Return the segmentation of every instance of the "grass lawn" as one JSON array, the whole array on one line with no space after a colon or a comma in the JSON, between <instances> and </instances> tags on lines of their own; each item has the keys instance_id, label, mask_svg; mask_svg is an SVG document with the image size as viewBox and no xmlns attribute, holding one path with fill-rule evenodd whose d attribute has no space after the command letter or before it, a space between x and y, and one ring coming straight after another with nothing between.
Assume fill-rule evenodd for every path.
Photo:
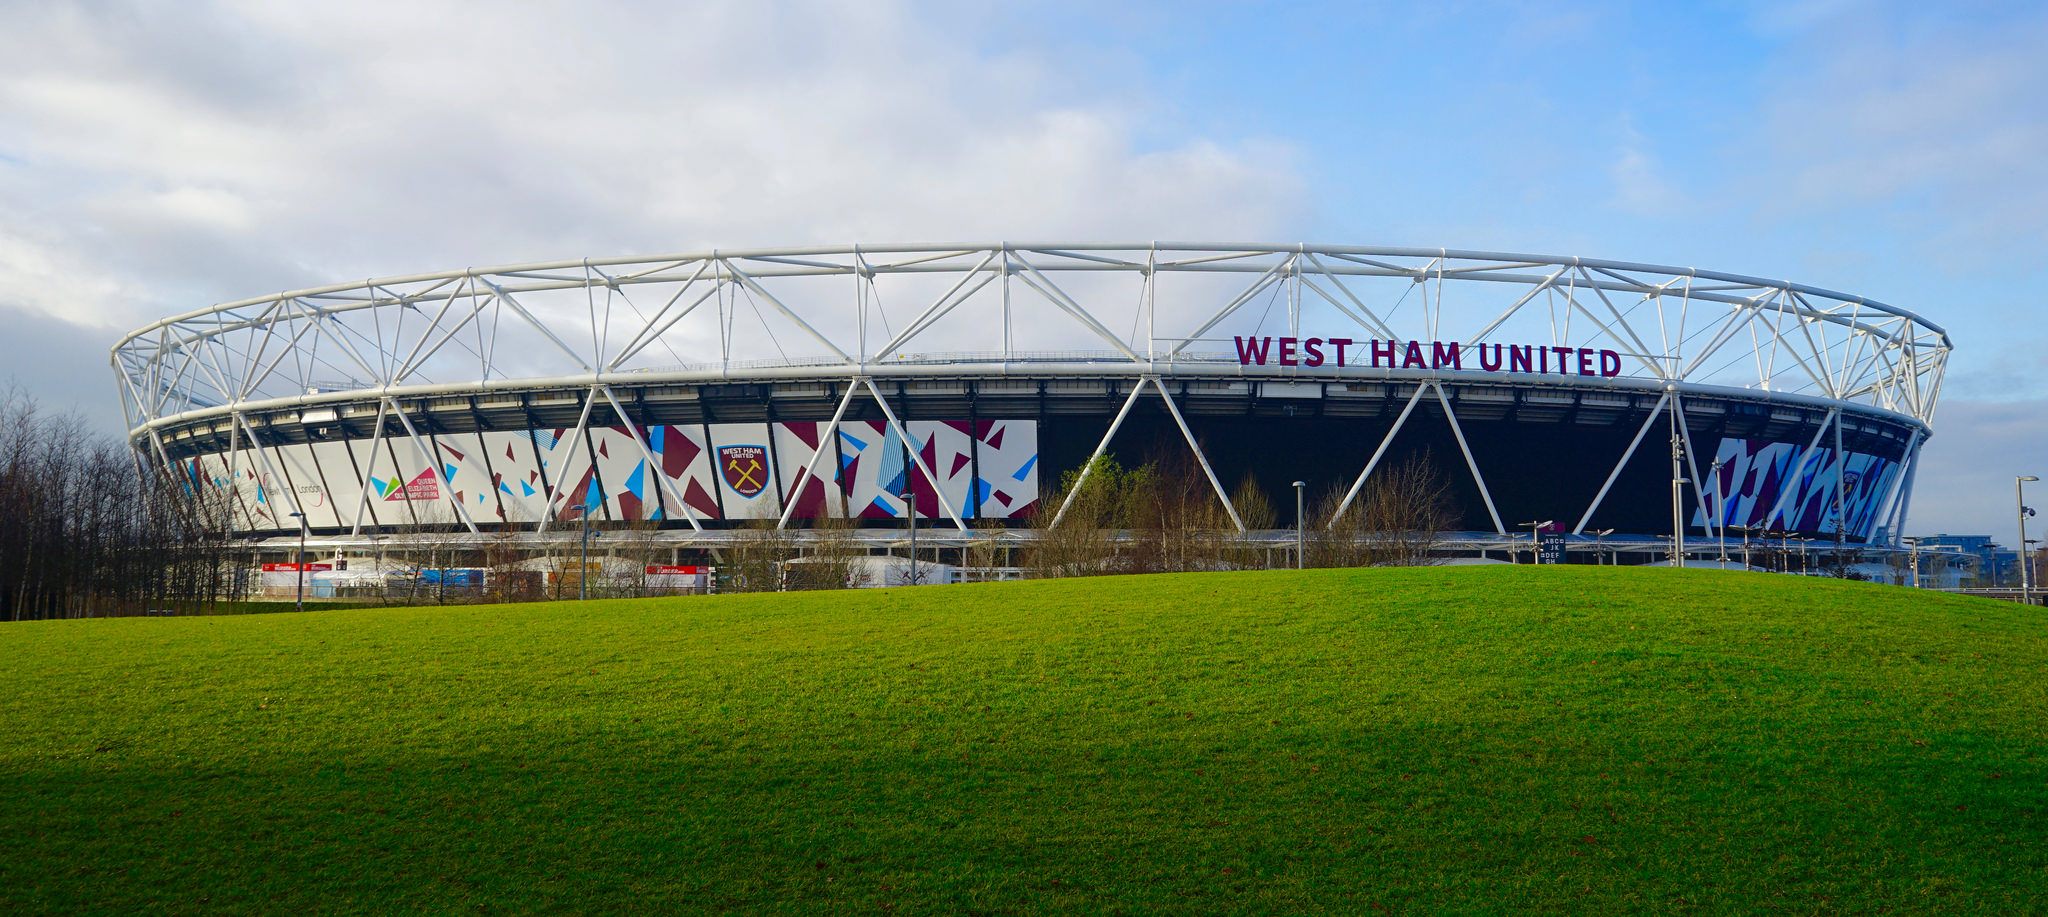
<instances>
[{"instance_id":1,"label":"grass lawn","mask_svg":"<svg viewBox=\"0 0 2048 917\"><path fill-rule=\"evenodd\" d=\"M2007 913L2048 910L2048 617L2039 609L1876 586L1755 574L1585 567L1473 567L1182 575L824 593L0 625L0 912L523 910L1012 913L1055 911L1945 911Z\"/></svg>"}]
</instances>

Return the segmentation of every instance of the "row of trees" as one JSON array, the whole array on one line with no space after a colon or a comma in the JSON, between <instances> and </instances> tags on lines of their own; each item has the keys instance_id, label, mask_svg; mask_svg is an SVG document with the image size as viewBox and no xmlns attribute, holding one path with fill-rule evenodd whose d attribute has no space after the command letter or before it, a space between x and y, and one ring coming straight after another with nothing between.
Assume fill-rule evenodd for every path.
<instances>
[{"instance_id":1,"label":"row of trees","mask_svg":"<svg viewBox=\"0 0 2048 917\"><path fill-rule=\"evenodd\" d=\"M162 609L192 610L244 592L247 559L229 544L234 491L197 485L141 464L127 445L91 431L79 417L49 413L16 389L0 396L0 620L135 614ZM1128 468L1105 455L1082 474L1073 471L1043 503L1034 538L1020 550L994 537L953 551L955 563L985 578L1013 564L1044 577L1249 568L1292 563L1291 554L1242 538L1197 465L1178 457ZM378 598L386 601L513 600L548 598L588 577L593 594L642 594L646 589L584 566L576 549L557 550L559 569L531 563L532 553L508 539L504 543L425 539L391 556L398 570L417 568L420 575L377 584ZM1312 527L1305 561L1314 567L1426 563L1449 514L1446 486L1425 455L1380 471L1333 525ZM718 558L721 589L735 591L831 589L863 585L887 567L870 565L852 520L819 520L801 539L765 524L743 528ZM590 555L657 564L669 549L651 525L606 528ZM1248 529L1271 530L1277 515L1262 488L1248 475L1233 493L1233 502ZM451 596L446 577L426 573L458 566L487 568L497 575ZM1344 494L1336 490L1320 496L1310 518L1331 519ZM1072 505L1064 517L1053 514L1072 492Z\"/></svg>"},{"instance_id":2,"label":"row of trees","mask_svg":"<svg viewBox=\"0 0 2048 917\"><path fill-rule=\"evenodd\" d=\"M1036 577L1054 577L1253 568L1273 565L1273 548L1242 538L1198 466L1179 457L1128 469L1106 454L1094 460L1084 471L1069 472L1059 489L1042 502L1034 541L1025 552L1024 566ZM1378 471L1347 506L1345 488L1333 488L1319 495L1308 508L1303 557L1306 566L1323 567L1427 564L1452 517L1448 485L1425 452ZM1246 530L1271 530L1275 525L1276 511L1257 481L1247 473L1230 497ZM1291 566L1293 552L1286 550L1282 558Z\"/></svg>"},{"instance_id":3,"label":"row of trees","mask_svg":"<svg viewBox=\"0 0 2048 917\"><path fill-rule=\"evenodd\" d=\"M49 414L17 389L0 394L0 619L11 620L134 614L159 608L206 605L229 593L234 570L227 561L223 535L228 507L224 500L194 497L164 475L143 473L128 447L89 430L78 416Z\"/></svg>"}]
</instances>

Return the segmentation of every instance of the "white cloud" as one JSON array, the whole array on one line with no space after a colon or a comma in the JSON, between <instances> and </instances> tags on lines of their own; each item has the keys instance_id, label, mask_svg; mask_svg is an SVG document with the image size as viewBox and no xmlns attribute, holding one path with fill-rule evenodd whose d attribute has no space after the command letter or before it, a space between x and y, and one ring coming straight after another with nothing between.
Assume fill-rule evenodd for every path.
<instances>
[{"instance_id":1,"label":"white cloud","mask_svg":"<svg viewBox=\"0 0 2048 917\"><path fill-rule=\"evenodd\" d=\"M0 236L0 304L98 324L131 325L210 302L350 277L548 258L744 245L965 237L1262 237L1291 224L1307 205L1289 149L1254 137L1191 138L1143 149L1135 138L1161 133L1141 105L1098 102L1085 73L1001 45L1002 36L974 33L971 19L880 3L775 5L736 2L695 5L242 4L14 7L0 50L0 212L16 230Z\"/></svg>"}]
</instances>

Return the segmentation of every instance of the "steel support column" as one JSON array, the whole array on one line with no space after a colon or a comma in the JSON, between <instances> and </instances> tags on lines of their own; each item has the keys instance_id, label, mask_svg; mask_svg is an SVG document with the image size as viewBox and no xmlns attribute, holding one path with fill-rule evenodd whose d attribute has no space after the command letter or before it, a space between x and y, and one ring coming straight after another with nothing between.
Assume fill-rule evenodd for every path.
<instances>
[{"instance_id":1,"label":"steel support column","mask_svg":"<svg viewBox=\"0 0 2048 917\"><path fill-rule=\"evenodd\" d=\"M1326 523L1326 528L1334 528L1356 497L1390 446L1430 386L1426 383L1418 386L1397 418Z\"/></svg>"},{"instance_id":2,"label":"steel support column","mask_svg":"<svg viewBox=\"0 0 2048 917\"><path fill-rule=\"evenodd\" d=\"M1581 534L1637 449L1649 429L1656 421L1672 397L1672 391L1667 389L1650 411L1644 422L1573 529L1571 535Z\"/></svg>"},{"instance_id":3,"label":"steel support column","mask_svg":"<svg viewBox=\"0 0 2048 917\"><path fill-rule=\"evenodd\" d=\"M1204 473L1237 530L1242 534L1247 529L1239 515L1173 400L1158 376L1150 376L1151 380L1165 402L1169 412L1182 433Z\"/></svg>"},{"instance_id":4,"label":"steel support column","mask_svg":"<svg viewBox=\"0 0 2048 917\"><path fill-rule=\"evenodd\" d=\"M849 380L846 390L830 422L825 434L820 439L810 460L796 478L792 489L797 499L801 498L803 489L815 475L816 466L827 452L828 441L836 443L839 427L856 393L861 390L865 377ZM794 510L796 499L787 500L777 524L778 529L784 528ZM831 503L828 499L825 512L829 515Z\"/></svg>"},{"instance_id":5,"label":"steel support column","mask_svg":"<svg viewBox=\"0 0 2048 917\"><path fill-rule=\"evenodd\" d=\"M545 533L559 511L556 500L574 488L566 484L564 477L568 470L574 467L584 444L584 434L592 409L597 398L597 387L593 386L586 395L586 400L572 434L571 449L566 461L556 469L557 473L553 481L554 487L546 502L547 510L537 525L536 534ZM589 508L587 496L582 511L586 516ZM545 460L536 454L536 462L544 464Z\"/></svg>"},{"instance_id":6,"label":"steel support column","mask_svg":"<svg viewBox=\"0 0 2048 917\"><path fill-rule=\"evenodd\" d=\"M877 401L890 425L905 445L915 465L925 476L933 490L936 499L961 532L967 531L967 526L945 495L942 484L925 463L915 442L898 419L879 390L870 378L863 377L863 382ZM906 506L906 513L913 516L916 512L913 499L913 505Z\"/></svg>"},{"instance_id":7,"label":"steel support column","mask_svg":"<svg viewBox=\"0 0 2048 917\"><path fill-rule=\"evenodd\" d=\"M660 462L651 451L634 420L626 413L609 385L599 387L610 405L625 424L648 467L649 473L659 482L661 487L682 509L686 520L695 531L702 532L703 528L692 509L677 491L672 481L661 471Z\"/></svg>"},{"instance_id":8,"label":"steel support column","mask_svg":"<svg viewBox=\"0 0 2048 917\"><path fill-rule=\"evenodd\" d=\"M1088 460L1082 465L1075 483L1064 498L1051 523L1052 527L1057 527L1089 478L1096 461L1105 453L1106 449L1145 387L1148 376L1139 378L1102 438Z\"/></svg>"},{"instance_id":9,"label":"steel support column","mask_svg":"<svg viewBox=\"0 0 2048 917\"><path fill-rule=\"evenodd\" d=\"M1494 525L1497 534L1506 535L1507 531L1491 497L1483 476L1468 445L1452 406L1441 384L1431 382L1444 409L1455 439L1479 490L1484 504Z\"/></svg>"}]
</instances>

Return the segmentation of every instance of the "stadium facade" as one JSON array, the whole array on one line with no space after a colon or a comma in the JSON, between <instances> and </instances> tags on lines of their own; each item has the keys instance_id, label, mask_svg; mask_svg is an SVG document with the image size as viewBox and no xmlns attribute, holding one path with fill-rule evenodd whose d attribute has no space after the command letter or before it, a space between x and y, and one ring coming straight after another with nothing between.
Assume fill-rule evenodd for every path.
<instances>
[{"instance_id":1,"label":"stadium facade","mask_svg":"<svg viewBox=\"0 0 2048 917\"><path fill-rule=\"evenodd\" d=\"M1484 547L1546 520L1574 535L1668 536L1677 517L1692 539L1746 526L1874 546L1895 542L1910 505L1914 467L1928 436L1951 343L1943 329L1898 306L1800 284L1704 270L1545 255L1325 245L1029 243L812 247L549 262L350 282L247 299L164 319L124 337L111 354L138 459L231 503L234 535L281 544L301 531L330 546L423 538L549 541L584 525L633 525L682 546L715 545L742 521L801 529L827 515L886 531L915 514L930 538L1028 528L1065 476L1105 451L1125 462L1190 460L1230 519L1240 519L1228 495L1249 477L1292 529L1295 482L1355 496L1379 468L1426 454L1450 481L1463 542Z\"/></svg>"}]
</instances>

